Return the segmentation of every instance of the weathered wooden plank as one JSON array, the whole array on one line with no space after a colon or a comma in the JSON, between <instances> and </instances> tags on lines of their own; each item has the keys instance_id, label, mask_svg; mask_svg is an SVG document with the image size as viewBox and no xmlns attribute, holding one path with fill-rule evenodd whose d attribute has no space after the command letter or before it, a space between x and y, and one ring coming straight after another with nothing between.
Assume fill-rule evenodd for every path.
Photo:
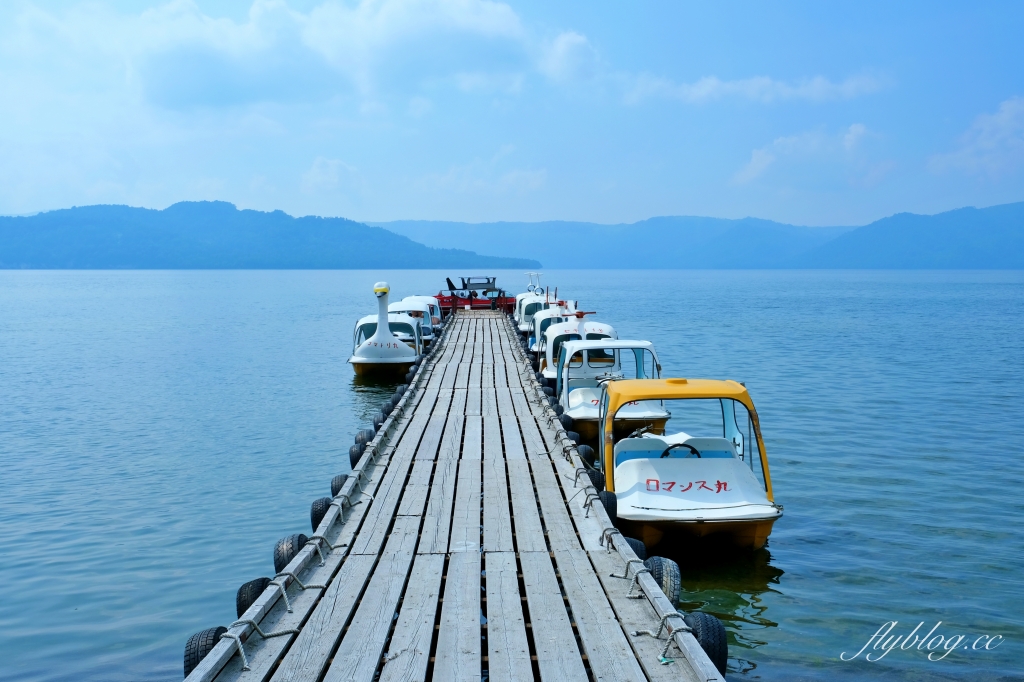
<instances>
[{"instance_id":1,"label":"weathered wooden plank","mask_svg":"<svg viewBox=\"0 0 1024 682\"><path fill-rule=\"evenodd\" d=\"M512 497L513 521L517 547L520 552L547 551L530 473L528 460L506 460L509 485Z\"/></svg>"},{"instance_id":2,"label":"weathered wooden plank","mask_svg":"<svg viewBox=\"0 0 1024 682\"><path fill-rule=\"evenodd\" d=\"M480 547L481 481L481 463L477 460L460 460L459 471L454 504L449 552L479 552Z\"/></svg>"},{"instance_id":3,"label":"weathered wooden plank","mask_svg":"<svg viewBox=\"0 0 1024 682\"><path fill-rule=\"evenodd\" d=\"M448 414L461 416L465 414L465 409L467 398L467 389L458 389L454 390Z\"/></svg>"},{"instance_id":4,"label":"weathered wooden plank","mask_svg":"<svg viewBox=\"0 0 1024 682\"><path fill-rule=\"evenodd\" d=\"M449 415L448 421L445 426L445 430L438 449L437 456L438 461L443 460L455 460L459 458L462 439L463 426L465 419L464 415L454 413Z\"/></svg>"},{"instance_id":5,"label":"weathered wooden plank","mask_svg":"<svg viewBox=\"0 0 1024 682\"><path fill-rule=\"evenodd\" d=\"M646 682L646 677L636 659L629 643L618 622L585 551L580 549L566 550L557 549L552 541L554 557L565 593L568 599L581 641L595 679L600 680L633 680L637 682Z\"/></svg>"},{"instance_id":6,"label":"weathered wooden plank","mask_svg":"<svg viewBox=\"0 0 1024 682\"><path fill-rule=\"evenodd\" d=\"M415 517L398 517L395 522L384 551L350 624L347 634L343 639L324 678L324 682L359 681L372 682L381 659L382 654L411 565L419 529L419 519Z\"/></svg>"},{"instance_id":7,"label":"weathered wooden plank","mask_svg":"<svg viewBox=\"0 0 1024 682\"><path fill-rule=\"evenodd\" d=\"M501 423L497 415L486 415L482 418L483 424L483 453L484 459L496 459L500 460L504 459L504 450L502 444Z\"/></svg>"},{"instance_id":8,"label":"weathered wooden plank","mask_svg":"<svg viewBox=\"0 0 1024 682\"><path fill-rule=\"evenodd\" d=\"M417 552L423 554L445 554L448 548L450 525L457 478L458 459L438 459L434 472L426 512L424 516L420 542Z\"/></svg>"},{"instance_id":9,"label":"weathered wooden plank","mask_svg":"<svg viewBox=\"0 0 1024 682\"><path fill-rule=\"evenodd\" d=\"M546 455L549 449L546 445L542 436L535 417L529 405L527 397L522 390L512 390L511 397L524 439L527 456L532 457L540 455Z\"/></svg>"},{"instance_id":10,"label":"weathered wooden plank","mask_svg":"<svg viewBox=\"0 0 1024 682\"><path fill-rule=\"evenodd\" d=\"M356 555L348 558L296 638L287 655L273 676L272 680L286 682L318 679L324 668L345 624L348 620L376 562L376 556Z\"/></svg>"},{"instance_id":11,"label":"weathered wooden plank","mask_svg":"<svg viewBox=\"0 0 1024 682\"><path fill-rule=\"evenodd\" d=\"M359 502L370 505L361 530L351 543L350 554L378 554L387 537L387 529L399 503L410 468L412 460L407 456L396 455L389 464L381 484L372 500L365 497Z\"/></svg>"},{"instance_id":12,"label":"weathered wooden plank","mask_svg":"<svg viewBox=\"0 0 1024 682\"><path fill-rule=\"evenodd\" d=\"M419 516L423 514L429 490L429 483L433 470L434 462L426 460L418 460L413 463L412 470L405 487L397 513L400 517L410 515Z\"/></svg>"},{"instance_id":13,"label":"weathered wooden plank","mask_svg":"<svg viewBox=\"0 0 1024 682\"><path fill-rule=\"evenodd\" d=\"M506 459L525 459L526 455L517 419L514 415L501 415L502 435Z\"/></svg>"},{"instance_id":14,"label":"weathered wooden plank","mask_svg":"<svg viewBox=\"0 0 1024 682\"><path fill-rule=\"evenodd\" d=\"M493 358L489 362L486 358L481 367L481 386L486 389L487 388L494 388L494 369Z\"/></svg>"},{"instance_id":15,"label":"weathered wooden plank","mask_svg":"<svg viewBox=\"0 0 1024 682\"><path fill-rule=\"evenodd\" d=\"M418 554L415 560L394 632L385 659L385 664L380 677L380 682L406 682L410 680L424 680L429 659L430 648L440 593L441 580L445 558L444 554Z\"/></svg>"},{"instance_id":16,"label":"weathered wooden plank","mask_svg":"<svg viewBox=\"0 0 1024 682\"><path fill-rule=\"evenodd\" d=\"M463 357L463 361L457 366L456 377L454 383L454 388L468 388L470 384L469 383L472 354L472 348Z\"/></svg>"},{"instance_id":17,"label":"weathered wooden plank","mask_svg":"<svg viewBox=\"0 0 1024 682\"><path fill-rule=\"evenodd\" d=\"M476 552L460 552L450 556L445 584L444 595L434 666L434 680L480 682L482 666L481 652L480 554Z\"/></svg>"},{"instance_id":18,"label":"weathered wooden plank","mask_svg":"<svg viewBox=\"0 0 1024 682\"><path fill-rule=\"evenodd\" d=\"M533 682L533 673L518 583L518 569L515 554L511 552L489 552L484 555L486 564L487 630L489 682Z\"/></svg>"},{"instance_id":19,"label":"weathered wooden plank","mask_svg":"<svg viewBox=\"0 0 1024 682\"><path fill-rule=\"evenodd\" d=\"M481 411L484 416L495 416L498 414L497 399L494 387L490 387L484 386L481 390Z\"/></svg>"},{"instance_id":20,"label":"weathered wooden plank","mask_svg":"<svg viewBox=\"0 0 1024 682\"><path fill-rule=\"evenodd\" d=\"M481 398L481 393L479 385L479 375L477 376L478 384L467 389L466 396L465 414L477 416L482 415Z\"/></svg>"},{"instance_id":21,"label":"weathered wooden plank","mask_svg":"<svg viewBox=\"0 0 1024 682\"><path fill-rule=\"evenodd\" d=\"M534 458L531 462L535 487L550 545L554 549L582 549L569 513L552 469L550 458Z\"/></svg>"},{"instance_id":22,"label":"weathered wooden plank","mask_svg":"<svg viewBox=\"0 0 1024 682\"><path fill-rule=\"evenodd\" d=\"M499 415L514 415L515 413L514 407L511 400L510 391L506 385L501 387L496 387L495 391L498 410Z\"/></svg>"},{"instance_id":23,"label":"weathered wooden plank","mask_svg":"<svg viewBox=\"0 0 1024 682\"><path fill-rule=\"evenodd\" d=\"M465 416L465 429L462 446L461 459L466 460L477 460L481 459L483 455L482 446L482 418L478 416Z\"/></svg>"},{"instance_id":24,"label":"weathered wooden plank","mask_svg":"<svg viewBox=\"0 0 1024 682\"><path fill-rule=\"evenodd\" d=\"M483 509L484 515L484 539L483 548L485 552L505 552L514 550L511 522L507 481L504 460L499 458L488 458L483 461L484 477Z\"/></svg>"},{"instance_id":25,"label":"weathered wooden plank","mask_svg":"<svg viewBox=\"0 0 1024 682\"><path fill-rule=\"evenodd\" d=\"M421 439L416 448L415 459L427 459L432 460L437 457L438 448L448 420L448 413L453 394L452 389L442 389L438 391L438 396L433 408L430 418L423 430Z\"/></svg>"},{"instance_id":26,"label":"weathered wooden plank","mask_svg":"<svg viewBox=\"0 0 1024 682\"><path fill-rule=\"evenodd\" d=\"M526 552L520 551L519 555L531 621L534 644L542 679L564 681L583 681L588 679L565 606L548 551L538 552Z\"/></svg>"}]
</instances>

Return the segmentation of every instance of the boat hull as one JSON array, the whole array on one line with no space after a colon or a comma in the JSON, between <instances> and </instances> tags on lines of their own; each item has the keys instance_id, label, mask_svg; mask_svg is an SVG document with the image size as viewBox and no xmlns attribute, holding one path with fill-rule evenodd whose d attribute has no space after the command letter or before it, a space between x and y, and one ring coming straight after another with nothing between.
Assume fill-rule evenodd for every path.
<instances>
[{"instance_id":1,"label":"boat hull","mask_svg":"<svg viewBox=\"0 0 1024 682\"><path fill-rule=\"evenodd\" d=\"M409 362L389 363L359 362L351 362L356 375L362 377L401 377L405 375L413 365L411 358Z\"/></svg>"},{"instance_id":2,"label":"boat hull","mask_svg":"<svg viewBox=\"0 0 1024 682\"><path fill-rule=\"evenodd\" d=\"M619 528L625 535L642 540L646 546L651 547L663 542L683 542L696 539L705 539L720 541L729 546L739 549L757 550L765 546L774 524L778 517L767 519L747 520L697 521L688 522L672 520L660 521L633 521L625 519L619 519Z\"/></svg>"}]
</instances>

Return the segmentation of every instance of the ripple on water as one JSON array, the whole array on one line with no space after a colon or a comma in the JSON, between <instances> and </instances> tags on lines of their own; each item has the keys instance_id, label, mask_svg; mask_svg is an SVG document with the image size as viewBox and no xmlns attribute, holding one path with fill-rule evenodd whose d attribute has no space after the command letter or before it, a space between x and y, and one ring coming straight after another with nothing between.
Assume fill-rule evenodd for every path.
<instances>
[{"instance_id":1,"label":"ripple on water","mask_svg":"<svg viewBox=\"0 0 1024 682\"><path fill-rule=\"evenodd\" d=\"M545 278L615 325L621 336L654 340L667 374L745 380L761 415L777 499L787 507L766 550L741 556L682 551L683 605L713 612L724 620L731 640L730 677L777 680L834 678L911 680L1018 679L1024 651L1022 551L1024 547L1024 421L1019 417L1024 368L1024 274L952 272L574 272L551 273ZM7 589L0 603L1 680L180 680L183 641L194 631L233 620L237 585L271 571L271 547L278 537L308 529L308 504L328 492L330 477L348 470L348 446L395 386L356 382L346 363L355 319L374 307L367 288L383 276L399 292L434 292L448 272L0 272L0 532L6 543L0 578ZM839 653L858 650L883 621L896 619L900 625L940 621L950 634L1002 634L1007 641L992 652L957 654L929 663L920 652L894 652L878 663L840 662ZM522 274L500 273L501 282L516 286Z\"/></svg>"}]
</instances>

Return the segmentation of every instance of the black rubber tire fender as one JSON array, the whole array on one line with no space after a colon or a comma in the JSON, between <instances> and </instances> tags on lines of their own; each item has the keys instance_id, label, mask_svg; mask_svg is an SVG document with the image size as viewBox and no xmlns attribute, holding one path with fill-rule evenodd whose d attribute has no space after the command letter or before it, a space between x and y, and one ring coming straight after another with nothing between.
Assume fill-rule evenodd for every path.
<instances>
[{"instance_id":1,"label":"black rubber tire fender","mask_svg":"<svg viewBox=\"0 0 1024 682\"><path fill-rule=\"evenodd\" d=\"M279 574L308 542L308 536L301 534L293 534L280 539L275 546L273 554L275 572Z\"/></svg>"},{"instance_id":2,"label":"black rubber tire fender","mask_svg":"<svg viewBox=\"0 0 1024 682\"><path fill-rule=\"evenodd\" d=\"M725 628L721 621L713 615L702 612L692 612L684 615L684 621L691 629L693 635L720 673L724 676L726 670L728 658L728 643Z\"/></svg>"},{"instance_id":3,"label":"black rubber tire fender","mask_svg":"<svg viewBox=\"0 0 1024 682\"><path fill-rule=\"evenodd\" d=\"M549 396L554 396L554 389L548 386L543 386L542 389L543 393Z\"/></svg>"},{"instance_id":4,"label":"black rubber tire fender","mask_svg":"<svg viewBox=\"0 0 1024 682\"><path fill-rule=\"evenodd\" d=\"M573 442L578 445L580 442L580 436L578 432L572 431L566 431L566 437Z\"/></svg>"},{"instance_id":5,"label":"black rubber tire fender","mask_svg":"<svg viewBox=\"0 0 1024 682\"><path fill-rule=\"evenodd\" d=\"M370 442L375 437L376 433L374 429L362 429L358 431L355 437L355 444L364 444Z\"/></svg>"},{"instance_id":6,"label":"black rubber tire fender","mask_svg":"<svg viewBox=\"0 0 1024 682\"><path fill-rule=\"evenodd\" d=\"M267 577L262 577L245 583L239 587L236 593L236 610L237 618L241 618L248 609L259 597L265 590L272 580Z\"/></svg>"},{"instance_id":7,"label":"black rubber tire fender","mask_svg":"<svg viewBox=\"0 0 1024 682\"><path fill-rule=\"evenodd\" d=\"M577 451L581 458L589 467L594 467L596 460L596 455L594 450L591 446L585 445L577 445ZM603 473L602 475L602 481L603 479Z\"/></svg>"},{"instance_id":8,"label":"black rubber tire fender","mask_svg":"<svg viewBox=\"0 0 1024 682\"><path fill-rule=\"evenodd\" d=\"M599 498L610 520L614 526L617 522L617 497L613 491L599 491Z\"/></svg>"},{"instance_id":9,"label":"black rubber tire fender","mask_svg":"<svg viewBox=\"0 0 1024 682\"><path fill-rule=\"evenodd\" d=\"M332 497L336 497L339 493L349 477L348 474L341 474L334 477L331 482L331 491Z\"/></svg>"},{"instance_id":10,"label":"black rubber tire fender","mask_svg":"<svg viewBox=\"0 0 1024 682\"><path fill-rule=\"evenodd\" d=\"M362 443L350 446L349 457L350 455L350 466L354 469L358 463L366 447L365 443Z\"/></svg>"},{"instance_id":11,"label":"black rubber tire fender","mask_svg":"<svg viewBox=\"0 0 1024 682\"><path fill-rule=\"evenodd\" d=\"M637 557L643 561L647 560L647 554L646 547L641 540L634 538L622 536L626 542L633 550Z\"/></svg>"},{"instance_id":12,"label":"black rubber tire fender","mask_svg":"<svg viewBox=\"0 0 1024 682\"><path fill-rule=\"evenodd\" d=\"M227 628L222 626L207 629L194 634L187 640L184 651L184 673L186 677L190 674L218 643L222 634L227 633Z\"/></svg>"},{"instance_id":13,"label":"black rubber tire fender","mask_svg":"<svg viewBox=\"0 0 1024 682\"><path fill-rule=\"evenodd\" d=\"M587 470L588 476L592 485L599 493L605 490L605 477L602 471L592 468Z\"/></svg>"},{"instance_id":14,"label":"black rubber tire fender","mask_svg":"<svg viewBox=\"0 0 1024 682\"><path fill-rule=\"evenodd\" d=\"M658 556L651 556L644 561L645 566L671 602L674 608L678 608L681 585L681 574L678 564L673 560Z\"/></svg>"},{"instance_id":15,"label":"black rubber tire fender","mask_svg":"<svg viewBox=\"0 0 1024 682\"><path fill-rule=\"evenodd\" d=\"M565 430L568 431L572 430L574 424L574 420L568 415L563 413L564 414L559 415L559 420Z\"/></svg>"},{"instance_id":16,"label":"black rubber tire fender","mask_svg":"<svg viewBox=\"0 0 1024 682\"><path fill-rule=\"evenodd\" d=\"M407 390L407 386L405 384L401 384L396 388L395 395L399 397L399 398L404 395L405 391Z\"/></svg>"},{"instance_id":17,"label":"black rubber tire fender","mask_svg":"<svg viewBox=\"0 0 1024 682\"><path fill-rule=\"evenodd\" d=\"M552 408L556 415L560 416L564 413L564 409L562 405L556 403L552 407Z\"/></svg>"},{"instance_id":18,"label":"black rubber tire fender","mask_svg":"<svg viewBox=\"0 0 1024 682\"><path fill-rule=\"evenodd\" d=\"M313 532L315 533L327 512L333 500L328 497L323 497L317 499L312 502L310 510L310 519Z\"/></svg>"},{"instance_id":19,"label":"black rubber tire fender","mask_svg":"<svg viewBox=\"0 0 1024 682\"><path fill-rule=\"evenodd\" d=\"M378 410L375 414L373 420L374 429L379 430L383 424L387 419L387 416L383 410Z\"/></svg>"}]
</instances>

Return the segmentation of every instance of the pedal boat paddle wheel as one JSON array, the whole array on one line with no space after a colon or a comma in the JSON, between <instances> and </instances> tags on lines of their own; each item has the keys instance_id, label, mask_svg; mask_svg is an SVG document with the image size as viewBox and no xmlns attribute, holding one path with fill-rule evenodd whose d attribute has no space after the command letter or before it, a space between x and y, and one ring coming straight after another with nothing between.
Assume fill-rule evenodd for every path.
<instances>
[{"instance_id":1,"label":"pedal boat paddle wheel","mask_svg":"<svg viewBox=\"0 0 1024 682\"><path fill-rule=\"evenodd\" d=\"M354 351L349 360L358 376L382 375L387 376L401 376L407 373L422 352L421 321L404 314L388 313L389 285L385 282L377 282L374 286L374 293L378 300L378 313L375 320L373 316L364 317L357 322L353 335ZM396 332L404 338L396 336Z\"/></svg>"},{"instance_id":2,"label":"pedal boat paddle wheel","mask_svg":"<svg viewBox=\"0 0 1024 682\"><path fill-rule=\"evenodd\" d=\"M606 481L602 497L614 494L614 499L602 499L615 512L620 530L652 547L668 537L688 536L695 537L716 536L730 545L755 550L764 546L775 522L783 515L782 505L775 504L766 454L754 405L744 385L733 381L675 378L622 380L605 383L601 399L599 425L603 445L598 459ZM616 439L613 425L624 406L647 401L662 405L669 401L670 425L704 433L634 433L629 437Z\"/></svg>"}]
</instances>

